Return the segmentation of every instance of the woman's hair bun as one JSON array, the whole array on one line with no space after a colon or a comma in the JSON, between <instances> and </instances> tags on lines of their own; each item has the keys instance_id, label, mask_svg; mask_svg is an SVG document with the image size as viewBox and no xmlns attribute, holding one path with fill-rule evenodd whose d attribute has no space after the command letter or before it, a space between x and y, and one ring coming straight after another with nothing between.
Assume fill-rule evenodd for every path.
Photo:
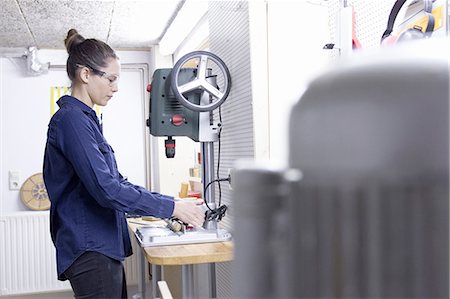
<instances>
[{"instance_id":1,"label":"woman's hair bun","mask_svg":"<svg viewBox=\"0 0 450 299\"><path fill-rule=\"evenodd\" d=\"M70 29L67 34L67 36L65 40L64 41L67 52L70 54L75 47L84 41L85 41L85 38L81 35L78 33L76 29Z\"/></svg>"}]
</instances>

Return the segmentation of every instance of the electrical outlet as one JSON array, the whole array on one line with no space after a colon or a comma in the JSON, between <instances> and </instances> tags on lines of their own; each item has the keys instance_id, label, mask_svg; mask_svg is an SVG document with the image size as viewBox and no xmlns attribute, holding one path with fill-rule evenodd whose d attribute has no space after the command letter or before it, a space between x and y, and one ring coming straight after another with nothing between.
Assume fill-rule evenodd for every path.
<instances>
[{"instance_id":1,"label":"electrical outlet","mask_svg":"<svg viewBox=\"0 0 450 299\"><path fill-rule=\"evenodd\" d=\"M17 171L9 171L9 190L19 190L20 188L20 183L19 185L20 179L20 173Z\"/></svg>"}]
</instances>

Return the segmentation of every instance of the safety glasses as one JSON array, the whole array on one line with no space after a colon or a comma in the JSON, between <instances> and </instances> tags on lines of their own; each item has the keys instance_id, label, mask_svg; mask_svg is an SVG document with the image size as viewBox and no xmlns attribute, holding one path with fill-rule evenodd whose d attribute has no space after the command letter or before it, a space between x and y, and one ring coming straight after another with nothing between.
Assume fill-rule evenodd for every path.
<instances>
[{"instance_id":1,"label":"safety glasses","mask_svg":"<svg viewBox=\"0 0 450 299\"><path fill-rule=\"evenodd\" d=\"M118 83L120 77L117 75L110 74L106 72L101 71L92 67L88 65L82 65L78 64L75 66L80 67L85 67L92 71L95 74L99 76L108 80L109 82L109 86L113 86L113 85Z\"/></svg>"}]
</instances>

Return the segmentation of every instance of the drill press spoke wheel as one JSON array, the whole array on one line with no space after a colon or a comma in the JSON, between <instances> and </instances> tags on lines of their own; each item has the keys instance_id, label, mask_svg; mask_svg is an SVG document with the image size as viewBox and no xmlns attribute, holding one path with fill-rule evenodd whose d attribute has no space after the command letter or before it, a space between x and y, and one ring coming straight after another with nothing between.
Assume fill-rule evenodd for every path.
<instances>
[{"instance_id":1,"label":"drill press spoke wheel","mask_svg":"<svg viewBox=\"0 0 450 299\"><path fill-rule=\"evenodd\" d=\"M227 98L231 88L231 77L228 69L224 62L216 55L205 51L195 51L185 55L178 60L172 70L171 83L172 90L180 103L187 108L194 111L202 112L211 111L223 104L226 99ZM197 60L196 69L196 75L195 79L189 82L182 84L178 81L180 72L183 67L190 66L193 60ZM205 105L192 103L184 95L190 92L200 91L198 90L207 92L213 100L210 103ZM213 63L214 70L220 70L219 78L224 79L218 81L223 81L222 88L213 85L208 81L210 66L209 62Z\"/></svg>"}]
</instances>

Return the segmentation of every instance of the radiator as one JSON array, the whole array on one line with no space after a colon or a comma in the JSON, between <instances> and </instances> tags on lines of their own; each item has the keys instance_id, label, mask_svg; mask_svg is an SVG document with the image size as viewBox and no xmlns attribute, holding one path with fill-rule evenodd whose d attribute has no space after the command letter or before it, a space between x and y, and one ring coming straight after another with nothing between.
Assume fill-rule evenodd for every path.
<instances>
[{"instance_id":1,"label":"radiator","mask_svg":"<svg viewBox=\"0 0 450 299\"><path fill-rule=\"evenodd\" d=\"M62 282L57 280L55 249L51 240L49 229L49 211L19 212L6 215L0 216L0 296L7 295L13 295L63 291L70 290L70 283L67 281ZM128 285L137 284L137 260L134 255L129 258L124 262ZM134 253L137 250L135 241L133 241Z\"/></svg>"}]
</instances>

